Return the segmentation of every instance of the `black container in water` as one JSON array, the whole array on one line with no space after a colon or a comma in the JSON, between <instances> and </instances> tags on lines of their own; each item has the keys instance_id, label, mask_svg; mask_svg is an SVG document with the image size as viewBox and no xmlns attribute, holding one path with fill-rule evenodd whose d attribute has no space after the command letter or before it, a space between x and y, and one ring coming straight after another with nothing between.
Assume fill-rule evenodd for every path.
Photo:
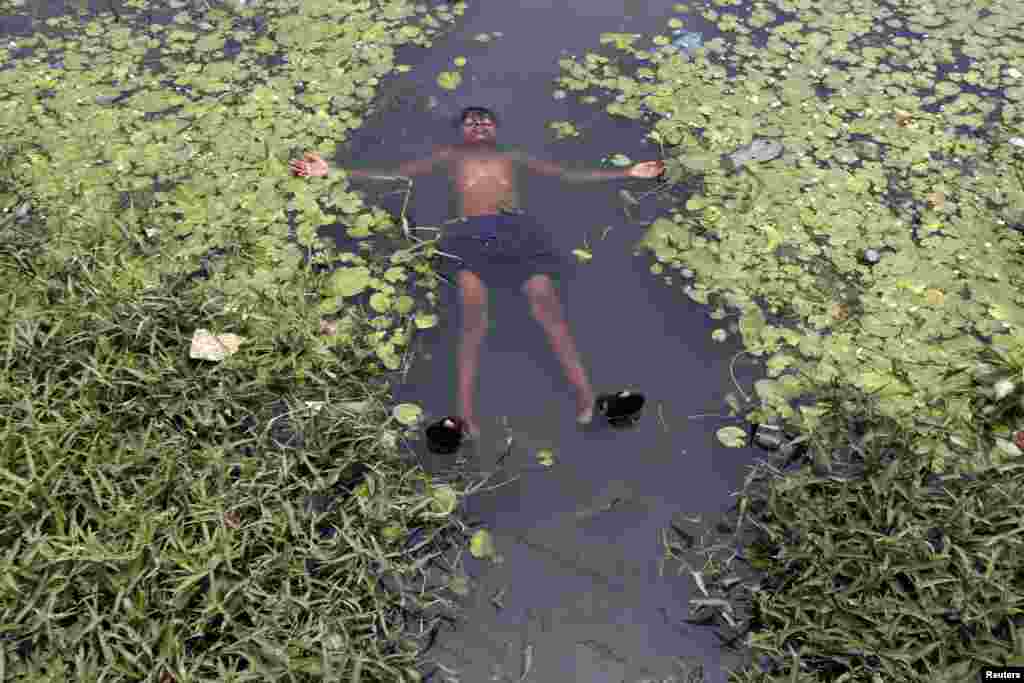
<instances>
[{"instance_id":1,"label":"black container in water","mask_svg":"<svg viewBox=\"0 0 1024 683\"><path fill-rule=\"evenodd\" d=\"M463 438L463 433L461 419L450 416L442 419L426 428L427 445L429 450L434 454L448 455L456 452L461 445Z\"/></svg>"},{"instance_id":2,"label":"black container in water","mask_svg":"<svg viewBox=\"0 0 1024 683\"><path fill-rule=\"evenodd\" d=\"M604 416L612 427L627 427L632 425L639 419L645 400L644 395L627 391L622 391L615 394L606 394L599 396L596 402L596 411Z\"/></svg>"}]
</instances>

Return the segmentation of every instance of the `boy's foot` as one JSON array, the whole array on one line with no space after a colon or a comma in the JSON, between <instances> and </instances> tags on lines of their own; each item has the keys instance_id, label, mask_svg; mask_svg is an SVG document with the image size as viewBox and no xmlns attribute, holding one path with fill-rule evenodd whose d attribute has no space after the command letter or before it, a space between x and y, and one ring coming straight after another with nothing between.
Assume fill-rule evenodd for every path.
<instances>
[{"instance_id":1,"label":"boy's foot","mask_svg":"<svg viewBox=\"0 0 1024 683\"><path fill-rule=\"evenodd\" d=\"M595 405L595 398L593 393L583 393L577 396L577 423L581 425L588 425L592 422Z\"/></svg>"},{"instance_id":2,"label":"boy's foot","mask_svg":"<svg viewBox=\"0 0 1024 683\"><path fill-rule=\"evenodd\" d=\"M468 440L475 440L479 438L481 433L479 425L471 418L461 418L462 423L461 426L464 438Z\"/></svg>"}]
</instances>

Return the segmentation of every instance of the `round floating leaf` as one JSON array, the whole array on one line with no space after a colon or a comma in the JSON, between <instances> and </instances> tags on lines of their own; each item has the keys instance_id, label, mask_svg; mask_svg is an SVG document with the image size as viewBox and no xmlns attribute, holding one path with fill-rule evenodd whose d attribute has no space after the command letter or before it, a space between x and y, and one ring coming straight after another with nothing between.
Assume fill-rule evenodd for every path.
<instances>
[{"instance_id":1,"label":"round floating leaf","mask_svg":"<svg viewBox=\"0 0 1024 683\"><path fill-rule=\"evenodd\" d=\"M537 459L540 464L546 467L551 467L554 463L554 452L550 449L542 449L537 452Z\"/></svg>"},{"instance_id":2,"label":"round floating leaf","mask_svg":"<svg viewBox=\"0 0 1024 683\"><path fill-rule=\"evenodd\" d=\"M341 268L332 273L328 281L328 294L336 297L349 297L359 294L368 287L372 278L368 267L361 266Z\"/></svg>"},{"instance_id":3,"label":"round floating leaf","mask_svg":"<svg viewBox=\"0 0 1024 683\"><path fill-rule=\"evenodd\" d=\"M692 211L697 211L702 209L707 205L703 197L695 196L687 200L685 206L687 210Z\"/></svg>"},{"instance_id":4,"label":"round floating leaf","mask_svg":"<svg viewBox=\"0 0 1024 683\"><path fill-rule=\"evenodd\" d=\"M396 312L403 315L409 313L413 308L415 303L413 298L407 295L401 295L395 300L394 307Z\"/></svg>"},{"instance_id":5,"label":"round floating leaf","mask_svg":"<svg viewBox=\"0 0 1024 683\"><path fill-rule=\"evenodd\" d=\"M464 597L469 595L470 589L469 579L463 575L456 575L450 579L448 586L449 590L456 594Z\"/></svg>"},{"instance_id":6,"label":"round floating leaf","mask_svg":"<svg viewBox=\"0 0 1024 683\"><path fill-rule=\"evenodd\" d=\"M621 168L629 166L633 163L629 157L623 154L615 154L608 158L608 162L613 166Z\"/></svg>"},{"instance_id":7,"label":"round floating leaf","mask_svg":"<svg viewBox=\"0 0 1024 683\"><path fill-rule=\"evenodd\" d=\"M592 254L590 251L582 249L572 249L572 254L577 258L578 262L583 263L590 261L592 258Z\"/></svg>"},{"instance_id":8,"label":"round floating leaf","mask_svg":"<svg viewBox=\"0 0 1024 683\"><path fill-rule=\"evenodd\" d=\"M486 529L480 529L472 535L470 545L470 552L473 557L480 559L493 557L495 553L495 549L491 535Z\"/></svg>"},{"instance_id":9,"label":"round floating leaf","mask_svg":"<svg viewBox=\"0 0 1024 683\"><path fill-rule=\"evenodd\" d=\"M464 56L459 56L453 59L453 63L458 67L463 67L467 64L467 60Z\"/></svg>"},{"instance_id":10,"label":"round floating leaf","mask_svg":"<svg viewBox=\"0 0 1024 683\"><path fill-rule=\"evenodd\" d=\"M728 334L726 330L720 328L713 331L712 335L712 339L717 342L724 342L727 338Z\"/></svg>"},{"instance_id":11,"label":"round floating leaf","mask_svg":"<svg viewBox=\"0 0 1024 683\"><path fill-rule=\"evenodd\" d=\"M383 292L377 292L370 296L369 304L371 308L378 313L385 313L389 311L391 307L391 297Z\"/></svg>"},{"instance_id":12,"label":"round floating leaf","mask_svg":"<svg viewBox=\"0 0 1024 683\"><path fill-rule=\"evenodd\" d=\"M740 448L747 445L747 433L741 428L734 426L728 426L720 429L716 432L717 437L722 444L731 448Z\"/></svg>"},{"instance_id":13,"label":"round floating leaf","mask_svg":"<svg viewBox=\"0 0 1024 683\"><path fill-rule=\"evenodd\" d=\"M427 314L419 313L415 315L414 320L415 324L418 329L427 329L435 326L438 322L438 317L434 314Z\"/></svg>"},{"instance_id":14,"label":"round floating leaf","mask_svg":"<svg viewBox=\"0 0 1024 683\"><path fill-rule=\"evenodd\" d=\"M400 423L406 426L412 426L419 422L422 415L422 410L417 404L403 403L395 406L392 412L395 419Z\"/></svg>"},{"instance_id":15,"label":"round floating leaf","mask_svg":"<svg viewBox=\"0 0 1024 683\"><path fill-rule=\"evenodd\" d=\"M1016 388L1015 384L1010 379L1006 379L996 382L994 386L995 396L997 400L1001 400L1013 392Z\"/></svg>"},{"instance_id":16,"label":"round floating leaf","mask_svg":"<svg viewBox=\"0 0 1024 683\"><path fill-rule=\"evenodd\" d=\"M437 78L437 84L442 88L448 90L454 90L461 84L462 76L457 72L441 72Z\"/></svg>"},{"instance_id":17,"label":"round floating leaf","mask_svg":"<svg viewBox=\"0 0 1024 683\"><path fill-rule=\"evenodd\" d=\"M432 501L430 505L432 511L437 514L442 515L449 515L455 510L457 503L457 495L454 489L447 485L442 485L434 488L431 492Z\"/></svg>"},{"instance_id":18,"label":"round floating leaf","mask_svg":"<svg viewBox=\"0 0 1024 683\"><path fill-rule=\"evenodd\" d=\"M393 344L389 343L378 347L375 351L376 355L382 362L385 368L389 370L397 370L401 365L401 358L395 353Z\"/></svg>"}]
</instances>

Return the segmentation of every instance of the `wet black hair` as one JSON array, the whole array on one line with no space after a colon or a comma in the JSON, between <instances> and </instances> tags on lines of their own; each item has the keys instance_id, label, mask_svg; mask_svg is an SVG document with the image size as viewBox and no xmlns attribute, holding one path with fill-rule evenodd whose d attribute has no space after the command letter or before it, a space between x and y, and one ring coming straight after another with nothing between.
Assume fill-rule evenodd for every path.
<instances>
[{"instance_id":1,"label":"wet black hair","mask_svg":"<svg viewBox=\"0 0 1024 683\"><path fill-rule=\"evenodd\" d=\"M464 108L453 125L457 128L462 126L468 116L472 114L477 114L481 116L491 118L497 126L499 122L497 115L489 108L472 106Z\"/></svg>"}]
</instances>

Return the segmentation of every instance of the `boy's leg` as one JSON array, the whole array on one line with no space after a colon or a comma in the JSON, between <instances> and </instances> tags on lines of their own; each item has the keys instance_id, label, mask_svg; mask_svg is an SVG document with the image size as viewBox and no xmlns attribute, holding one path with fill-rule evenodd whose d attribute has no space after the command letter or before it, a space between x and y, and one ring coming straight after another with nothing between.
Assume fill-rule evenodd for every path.
<instances>
[{"instance_id":1,"label":"boy's leg","mask_svg":"<svg viewBox=\"0 0 1024 683\"><path fill-rule=\"evenodd\" d=\"M537 274L529 278L522 287L529 300L531 316L542 326L553 350L560 362L567 379L577 392L577 419L581 422L588 422L592 414L595 396L577 351L567 323L562 312L562 307L549 276L544 274Z\"/></svg>"},{"instance_id":2,"label":"boy's leg","mask_svg":"<svg viewBox=\"0 0 1024 683\"><path fill-rule=\"evenodd\" d=\"M478 275L468 270L459 270L456 276L458 286L461 316L461 326L457 352L457 403L459 415L465 420L467 428L474 437L479 435L479 427L476 421L473 405L475 380L478 372L480 348L487 331L488 315L488 293L486 287Z\"/></svg>"}]
</instances>

